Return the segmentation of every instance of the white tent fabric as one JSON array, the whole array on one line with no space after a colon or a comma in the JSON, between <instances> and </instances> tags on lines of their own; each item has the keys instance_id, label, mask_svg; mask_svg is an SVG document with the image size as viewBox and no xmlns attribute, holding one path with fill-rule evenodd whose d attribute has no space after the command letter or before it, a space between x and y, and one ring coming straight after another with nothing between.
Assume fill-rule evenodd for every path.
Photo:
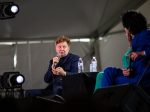
<instances>
[{"instance_id":1,"label":"white tent fabric","mask_svg":"<svg viewBox=\"0 0 150 112\"><path fill-rule=\"evenodd\" d=\"M17 14L15 18L11 19L4 20L0 20L0 40L24 40L29 39L27 40L44 39L53 39L57 36L63 34L69 35L73 38L78 38L93 37L95 33L98 33L98 35L103 35L109 31L119 20L120 14L124 11L128 9L135 9L143 4L143 3L148 0L15 0L14 2L19 5L20 9L19 13ZM6 2L10 0L1 0L1 2L5 1Z\"/></svg>"}]
</instances>

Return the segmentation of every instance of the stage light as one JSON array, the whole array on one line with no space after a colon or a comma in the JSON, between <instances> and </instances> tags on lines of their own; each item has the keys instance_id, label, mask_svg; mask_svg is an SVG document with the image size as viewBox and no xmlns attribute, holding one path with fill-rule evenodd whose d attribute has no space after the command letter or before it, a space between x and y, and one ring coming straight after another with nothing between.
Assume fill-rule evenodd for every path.
<instances>
[{"instance_id":1,"label":"stage light","mask_svg":"<svg viewBox=\"0 0 150 112\"><path fill-rule=\"evenodd\" d=\"M9 89L18 88L22 88L22 84L24 83L25 79L25 77L21 74L18 72L5 72L2 77L1 82L4 89Z\"/></svg>"},{"instance_id":2,"label":"stage light","mask_svg":"<svg viewBox=\"0 0 150 112\"><path fill-rule=\"evenodd\" d=\"M16 4L12 2L2 2L4 3L0 3L0 19L3 19L14 18L15 16L19 11L19 6Z\"/></svg>"},{"instance_id":3,"label":"stage light","mask_svg":"<svg viewBox=\"0 0 150 112\"><path fill-rule=\"evenodd\" d=\"M12 87L19 87L23 84L24 80L24 76L20 74L15 74L17 75L12 75L14 76L10 77L10 83Z\"/></svg>"},{"instance_id":4,"label":"stage light","mask_svg":"<svg viewBox=\"0 0 150 112\"><path fill-rule=\"evenodd\" d=\"M13 16L18 13L19 9L19 7L15 4L11 4L9 5L4 9L5 13L6 14L10 16Z\"/></svg>"}]
</instances>

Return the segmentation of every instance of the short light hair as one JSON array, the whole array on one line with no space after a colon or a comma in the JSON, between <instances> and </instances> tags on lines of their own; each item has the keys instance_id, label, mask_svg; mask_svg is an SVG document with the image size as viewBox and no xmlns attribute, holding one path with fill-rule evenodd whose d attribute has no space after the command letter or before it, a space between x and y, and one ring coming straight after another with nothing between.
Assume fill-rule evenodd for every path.
<instances>
[{"instance_id":1,"label":"short light hair","mask_svg":"<svg viewBox=\"0 0 150 112\"><path fill-rule=\"evenodd\" d=\"M64 35L60 35L62 36L58 36L55 42L55 46L56 45L62 42L67 42L68 46L72 45L71 44L69 37Z\"/></svg>"}]
</instances>

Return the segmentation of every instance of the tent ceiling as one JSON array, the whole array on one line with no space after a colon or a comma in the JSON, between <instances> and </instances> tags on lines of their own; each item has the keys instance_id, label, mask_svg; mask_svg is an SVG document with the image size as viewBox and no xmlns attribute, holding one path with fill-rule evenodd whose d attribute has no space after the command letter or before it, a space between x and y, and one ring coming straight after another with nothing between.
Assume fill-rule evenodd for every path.
<instances>
[{"instance_id":1,"label":"tent ceiling","mask_svg":"<svg viewBox=\"0 0 150 112\"><path fill-rule=\"evenodd\" d=\"M70 36L74 38L79 38L90 37L95 35L103 35L107 33L113 26L119 22L121 12L128 9L135 9L142 5L146 0L14 0L16 1L14 2L18 4L20 8L20 12L16 15L16 17L12 19L0 20L0 41L15 40L20 40L49 39L53 39L57 36L63 34L69 35Z\"/></svg>"}]
</instances>

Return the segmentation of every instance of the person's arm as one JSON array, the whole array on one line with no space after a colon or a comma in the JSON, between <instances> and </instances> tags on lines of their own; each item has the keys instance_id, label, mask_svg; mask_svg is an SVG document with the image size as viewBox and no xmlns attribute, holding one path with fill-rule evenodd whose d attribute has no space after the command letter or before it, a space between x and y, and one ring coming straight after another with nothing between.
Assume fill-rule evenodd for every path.
<instances>
[{"instance_id":1,"label":"person's arm","mask_svg":"<svg viewBox=\"0 0 150 112\"><path fill-rule=\"evenodd\" d=\"M72 75L78 73L78 66L79 56L75 55L72 54L69 59L67 63L69 64L66 66L65 72L66 70L66 75Z\"/></svg>"},{"instance_id":2,"label":"person's arm","mask_svg":"<svg viewBox=\"0 0 150 112\"><path fill-rule=\"evenodd\" d=\"M61 67L56 67L58 68L54 69L53 70L54 75L66 76L66 71Z\"/></svg>"},{"instance_id":3,"label":"person's arm","mask_svg":"<svg viewBox=\"0 0 150 112\"><path fill-rule=\"evenodd\" d=\"M150 41L149 36L144 37L146 36L138 36L140 37L135 37L132 43L132 47L134 52L132 52L130 56L132 60L132 57L134 61L138 56L143 56L150 57Z\"/></svg>"},{"instance_id":4,"label":"person's arm","mask_svg":"<svg viewBox=\"0 0 150 112\"><path fill-rule=\"evenodd\" d=\"M68 71L66 71L66 75L71 75L77 73L78 73L78 62L79 58L74 59L71 63L71 65L70 68L72 68Z\"/></svg>"},{"instance_id":5,"label":"person's arm","mask_svg":"<svg viewBox=\"0 0 150 112\"><path fill-rule=\"evenodd\" d=\"M145 48L144 55L150 57L150 48L149 46L146 50Z\"/></svg>"},{"instance_id":6,"label":"person's arm","mask_svg":"<svg viewBox=\"0 0 150 112\"><path fill-rule=\"evenodd\" d=\"M60 76L72 75L73 74L78 73L78 64L79 56L71 54L67 55L69 56L67 60L65 59L67 61L63 62L65 64L63 66L59 67L59 66L54 69L52 69L53 74L57 76L59 75Z\"/></svg>"},{"instance_id":7,"label":"person's arm","mask_svg":"<svg viewBox=\"0 0 150 112\"><path fill-rule=\"evenodd\" d=\"M44 80L45 82L50 83L52 79L52 76L53 74L51 70L52 70L51 67L52 65L50 60L49 65L47 72L45 73Z\"/></svg>"},{"instance_id":8,"label":"person's arm","mask_svg":"<svg viewBox=\"0 0 150 112\"><path fill-rule=\"evenodd\" d=\"M133 60L134 61L137 57L142 56L147 56L146 52L145 51L141 51L139 52L131 52L129 55L132 61ZM148 52L149 52L149 51L148 50Z\"/></svg>"}]
</instances>

